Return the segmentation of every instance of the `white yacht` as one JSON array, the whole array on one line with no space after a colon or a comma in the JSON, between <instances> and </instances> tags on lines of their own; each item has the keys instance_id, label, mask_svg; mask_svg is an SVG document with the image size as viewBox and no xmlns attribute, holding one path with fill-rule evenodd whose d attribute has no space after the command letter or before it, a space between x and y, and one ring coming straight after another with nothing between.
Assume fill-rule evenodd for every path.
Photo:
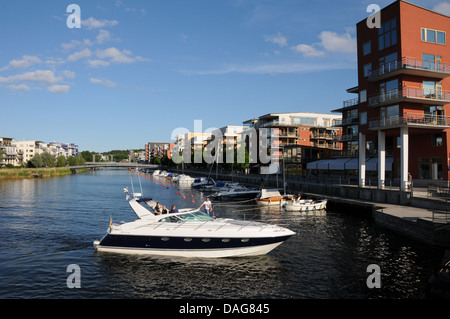
<instances>
[{"instance_id":1,"label":"white yacht","mask_svg":"<svg viewBox=\"0 0 450 319\"><path fill-rule=\"evenodd\" d=\"M229 219L215 218L201 212L197 209L180 209L179 212L157 215L154 210L155 202L151 199L134 196L130 199L127 188L125 191L131 207L138 217L135 221L116 225L111 222L106 234L102 239L94 241L94 246L97 251L139 254L192 257L205 257L212 258L246 256L252 256L266 254L295 234L290 230L281 226L257 222Z\"/></svg>"}]
</instances>

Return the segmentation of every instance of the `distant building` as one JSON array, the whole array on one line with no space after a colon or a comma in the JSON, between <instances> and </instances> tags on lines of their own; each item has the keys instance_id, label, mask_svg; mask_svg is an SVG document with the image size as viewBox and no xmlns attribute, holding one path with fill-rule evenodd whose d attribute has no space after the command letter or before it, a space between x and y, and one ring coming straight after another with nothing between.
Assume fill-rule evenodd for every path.
<instances>
[{"instance_id":1,"label":"distant building","mask_svg":"<svg viewBox=\"0 0 450 319\"><path fill-rule=\"evenodd\" d=\"M332 151L336 152L340 152L342 148L338 138L341 134L341 130L338 126L343 116L335 114L314 113L306 112L294 112L292 113L271 113L243 122L246 129L242 134L248 134L247 139L247 148L255 150L261 148L264 143L268 150L273 146L278 148L277 152L271 150L275 164L281 163L283 154L285 158L289 158L289 165L285 166L295 168L297 172L301 172L305 167L306 159L313 161L314 157L302 156L303 150L309 149L311 153L320 154L326 154L331 157ZM262 134L261 129L265 129L266 135ZM263 166L264 162L256 164ZM257 143L256 147L253 143Z\"/></svg>"},{"instance_id":2,"label":"distant building","mask_svg":"<svg viewBox=\"0 0 450 319\"><path fill-rule=\"evenodd\" d=\"M4 137L0 137L0 166L5 165L11 165L15 166L18 165L18 160L19 154L18 154L16 149L12 144L13 139L11 138Z\"/></svg>"},{"instance_id":3,"label":"distant building","mask_svg":"<svg viewBox=\"0 0 450 319\"><path fill-rule=\"evenodd\" d=\"M166 155L170 160L171 156L172 149L174 145L173 143L165 142L150 142L145 145L145 161L149 163L151 162L153 158L158 157L158 158L162 158Z\"/></svg>"}]
</instances>

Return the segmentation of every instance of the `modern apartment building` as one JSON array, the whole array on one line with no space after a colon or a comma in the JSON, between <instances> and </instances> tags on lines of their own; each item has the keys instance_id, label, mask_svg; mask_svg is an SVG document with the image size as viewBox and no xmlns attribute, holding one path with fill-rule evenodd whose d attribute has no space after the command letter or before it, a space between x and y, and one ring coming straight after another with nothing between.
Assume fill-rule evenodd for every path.
<instances>
[{"instance_id":1,"label":"modern apartment building","mask_svg":"<svg viewBox=\"0 0 450 319\"><path fill-rule=\"evenodd\" d=\"M11 165L16 166L17 164L18 154L15 148L12 144L13 139L11 138L4 137L0 137L0 166L5 165Z\"/></svg>"},{"instance_id":2,"label":"modern apartment building","mask_svg":"<svg viewBox=\"0 0 450 319\"><path fill-rule=\"evenodd\" d=\"M448 115L450 104L450 49L448 35L450 31L450 17L429 10L406 1L399 0L379 11L380 22L379 29L365 19L357 23L358 71L358 86L348 90L349 93L357 93L359 97L345 102L342 108L335 110L342 113L343 150L349 154L358 154L359 186L365 186L367 162L376 162L379 189L384 187L386 170L391 170L394 178L399 178L402 191L407 189L409 174L415 179L449 180L450 142L449 138L450 126L450 119Z\"/></svg>"},{"instance_id":3,"label":"modern apartment building","mask_svg":"<svg viewBox=\"0 0 450 319\"><path fill-rule=\"evenodd\" d=\"M278 146L278 152L271 150L273 159L281 164L282 156L288 160L290 166L296 166L297 173L302 171L302 166L306 165L307 161L315 159L312 154L317 157L324 156L325 152L331 157L331 151L341 152L341 144L338 137L341 135L341 128L337 127L341 123L342 115L332 114L301 112L295 112L293 113L272 113L242 122L247 128L248 139L247 137L247 147L251 149L256 142L258 150L264 143L267 148L274 146ZM264 133L259 130L266 129ZM251 136L255 134L258 136Z\"/></svg>"}]
</instances>

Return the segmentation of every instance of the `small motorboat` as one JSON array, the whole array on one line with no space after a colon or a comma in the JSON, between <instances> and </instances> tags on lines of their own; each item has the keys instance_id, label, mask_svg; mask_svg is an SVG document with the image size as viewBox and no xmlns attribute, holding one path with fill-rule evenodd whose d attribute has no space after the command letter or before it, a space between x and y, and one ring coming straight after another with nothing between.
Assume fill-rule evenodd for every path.
<instances>
[{"instance_id":1,"label":"small motorboat","mask_svg":"<svg viewBox=\"0 0 450 319\"><path fill-rule=\"evenodd\" d=\"M246 256L253 256L266 254L295 234L289 229L276 225L258 222L212 217L195 209L180 209L177 213L157 214L154 209L156 204L151 198L138 197L135 193L132 197L128 195L128 189L125 189L130 206L139 219L132 222L118 224L110 222L110 226L102 239L94 241L94 246L97 251L136 254L212 258Z\"/></svg>"},{"instance_id":2,"label":"small motorboat","mask_svg":"<svg viewBox=\"0 0 450 319\"><path fill-rule=\"evenodd\" d=\"M188 175L182 174L181 174L172 178L172 181L176 183L183 184L189 184L189 185L193 183L195 179L195 178L192 177Z\"/></svg>"},{"instance_id":3,"label":"small motorboat","mask_svg":"<svg viewBox=\"0 0 450 319\"><path fill-rule=\"evenodd\" d=\"M321 210L326 209L327 201L326 199L315 200L309 199L294 199L294 200L287 202L284 206L285 210L288 211L306 211Z\"/></svg>"},{"instance_id":4,"label":"small motorboat","mask_svg":"<svg viewBox=\"0 0 450 319\"><path fill-rule=\"evenodd\" d=\"M262 189L260 194L256 199L256 200L259 205L282 205L286 203L288 201L292 201L294 197L293 195L281 195L279 191L276 189Z\"/></svg>"},{"instance_id":5,"label":"small motorboat","mask_svg":"<svg viewBox=\"0 0 450 319\"><path fill-rule=\"evenodd\" d=\"M204 186L210 185L214 185L217 183L211 178L203 177L199 177L194 180L194 181L191 185L192 188L197 189L198 189Z\"/></svg>"},{"instance_id":6,"label":"small motorboat","mask_svg":"<svg viewBox=\"0 0 450 319\"><path fill-rule=\"evenodd\" d=\"M238 185L239 186L230 187L223 190L217 192L212 195L213 198L220 200L230 199L249 198L255 198L260 194L260 190L254 189L250 189L244 186Z\"/></svg>"}]
</instances>

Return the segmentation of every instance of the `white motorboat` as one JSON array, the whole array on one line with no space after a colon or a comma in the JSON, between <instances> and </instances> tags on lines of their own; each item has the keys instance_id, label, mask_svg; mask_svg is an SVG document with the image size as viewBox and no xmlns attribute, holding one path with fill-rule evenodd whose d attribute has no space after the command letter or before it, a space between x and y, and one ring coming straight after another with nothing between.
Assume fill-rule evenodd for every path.
<instances>
[{"instance_id":1,"label":"white motorboat","mask_svg":"<svg viewBox=\"0 0 450 319\"><path fill-rule=\"evenodd\" d=\"M191 185L191 187L197 189L207 185L214 185L216 184L214 180L211 178L203 177L199 177L194 180L194 181Z\"/></svg>"},{"instance_id":2,"label":"white motorboat","mask_svg":"<svg viewBox=\"0 0 450 319\"><path fill-rule=\"evenodd\" d=\"M257 203L260 205L282 205L289 201L293 201L294 197L293 195L281 195L279 191L276 189L261 189L261 193L260 194L256 199Z\"/></svg>"},{"instance_id":3,"label":"white motorboat","mask_svg":"<svg viewBox=\"0 0 450 319\"><path fill-rule=\"evenodd\" d=\"M182 174L175 176L172 180L173 182L181 184L189 184L189 185L193 183L195 179L195 178L192 177L188 175Z\"/></svg>"},{"instance_id":4,"label":"white motorboat","mask_svg":"<svg viewBox=\"0 0 450 319\"><path fill-rule=\"evenodd\" d=\"M256 198L260 193L260 190L246 188L248 187L238 185L238 186L231 187L217 192L212 195L212 197L219 200L226 199L252 198Z\"/></svg>"},{"instance_id":5,"label":"white motorboat","mask_svg":"<svg viewBox=\"0 0 450 319\"><path fill-rule=\"evenodd\" d=\"M155 170L152 174L152 176L159 176L160 172L160 170Z\"/></svg>"},{"instance_id":6,"label":"white motorboat","mask_svg":"<svg viewBox=\"0 0 450 319\"><path fill-rule=\"evenodd\" d=\"M284 207L286 211L306 211L321 210L326 209L327 204L327 200L325 199L318 200L306 199L295 199L297 200L290 201L285 204Z\"/></svg>"},{"instance_id":7,"label":"white motorboat","mask_svg":"<svg viewBox=\"0 0 450 319\"><path fill-rule=\"evenodd\" d=\"M94 241L94 246L97 251L108 252L189 257L205 257L212 258L246 256L252 256L266 254L295 234L290 230L281 226L262 223L258 222L219 218L215 218L201 212L197 209L180 209L178 213L156 215L154 209L155 203L152 199L136 197L129 198L127 193L129 204L138 217L136 221L120 224L116 224L111 222L106 234L102 239Z\"/></svg>"}]
</instances>

